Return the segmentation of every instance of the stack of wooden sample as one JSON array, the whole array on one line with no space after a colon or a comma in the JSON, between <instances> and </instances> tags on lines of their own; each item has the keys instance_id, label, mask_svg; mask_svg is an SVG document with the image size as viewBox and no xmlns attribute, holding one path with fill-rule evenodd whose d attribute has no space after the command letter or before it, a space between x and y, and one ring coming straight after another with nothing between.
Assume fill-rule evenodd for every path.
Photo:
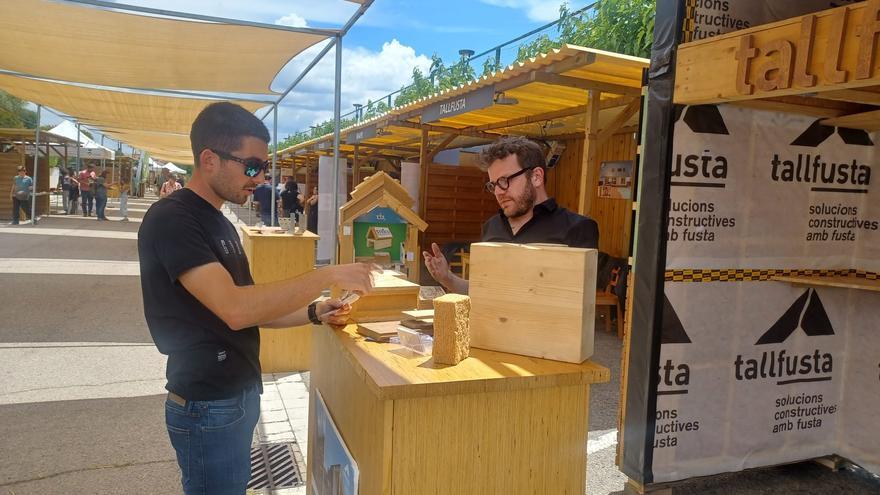
<instances>
[{"instance_id":1,"label":"stack of wooden sample","mask_svg":"<svg viewBox=\"0 0 880 495\"><path fill-rule=\"evenodd\" d=\"M352 307L351 319L359 323L366 322L387 321L400 320L401 311L408 310L413 310L418 306L419 285L409 281L401 273L390 270L375 273L374 282L374 290L368 294L362 296Z\"/></svg>"}]
</instances>

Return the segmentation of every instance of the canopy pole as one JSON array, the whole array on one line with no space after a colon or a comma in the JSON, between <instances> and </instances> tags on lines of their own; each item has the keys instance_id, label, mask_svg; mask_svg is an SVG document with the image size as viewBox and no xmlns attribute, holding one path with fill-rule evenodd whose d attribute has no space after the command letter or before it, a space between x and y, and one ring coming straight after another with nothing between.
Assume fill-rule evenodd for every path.
<instances>
[{"instance_id":1,"label":"canopy pole","mask_svg":"<svg viewBox=\"0 0 880 495\"><path fill-rule=\"evenodd\" d=\"M277 103L273 105L273 135L272 140L273 144L272 151L272 170L271 181L272 185L271 198L271 225L274 226L276 225L277 212L276 197L277 186L276 181L276 165L277 143L277 123L278 119L277 114L278 105Z\"/></svg>"},{"instance_id":2,"label":"canopy pole","mask_svg":"<svg viewBox=\"0 0 880 495\"><path fill-rule=\"evenodd\" d=\"M333 214L332 229L333 234L331 238L332 243L331 264L335 264L337 260L338 240L337 235L339 215L339 156L340 134L341 94L342 39L342 36L337 36L335 46L335 73L334 96L334 128L333 145L334 151L333 180L332 189L333 193L332 210Z\"/></svg>"},{"instance_id":3,"label":"canopy pole","mask_svg":"<svg viewBox=\"0 0 880 495\"><path fill-rule=\"evenodd\" d=\"M105 161L103 153L103 149L102 151L101 168L103 169L105 166ZM101 145L103 148L104 144L104 139L105 137L102 133L101 138Z\"/></svg>"},{"instance_id":4,"label":"canopy pole","mask_svg":"<svg viewBox=\"0 0 880 495\"><path fill-rule=\"evenodd\" d=\"M37 105L36 123L34 152L33 184L31 196L31 223L33 227L37 224L36 215L36 211L38 167L40 132L40 124L42 104ZM47 165L48 163L48 154L47 156ZM18 214L16 213L16 218Z\"/></svg>"},{"instance_id":5,"label":"canopy pole","mask_svg":"<svg viewBox=\"0 0 880 495\"><path fill-rule=\"evenodd\" d=\"M77 171L81 170L80 151L81 143L80 128L80 124L78 121L76 125L77 131L76 156L76 161Z\"/></svg>"}]
</instances>

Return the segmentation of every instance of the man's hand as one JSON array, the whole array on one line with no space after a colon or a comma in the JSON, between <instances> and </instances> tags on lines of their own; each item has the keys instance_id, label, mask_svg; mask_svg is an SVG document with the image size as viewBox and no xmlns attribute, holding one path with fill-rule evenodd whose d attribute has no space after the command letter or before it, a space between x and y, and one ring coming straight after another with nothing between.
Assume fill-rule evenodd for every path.
<instances>
[{"instance_id":1,"label":"man's hand","mask_svg":"<svg viewBox=\"0 0 880 495\"><path fill-rule=\"evenodd\" d=\"M423 251L423 255L427 269L433 278L444 285L448 284L451 272L448 262L440 250L439 246L435 243L431 243L432 254L427 251Z\"/></svg>"},{"instance_id":2,"label":"man's hand","mask_svg":"<svg viewBox=\"0 0 880 495\"><path fill-rule=\"evenodd\" d=\"M337 299L330 299L319 302L316 306L316 313L322 322L331 325L346 325L352 308L349 304L343 304L341 300Z\"/></svg>"},{"instance_id":3,"label":"man's hand","mask_svg":"<svg viewBox=\"0 0 880 495\"><path fill-rule=\"evenodd\" d=\"M352 263L354 264L336 265L330 266L323 269L332 271L333 282L341 289L357 292L361 294L369 293L373 289L374 285L372 271L380 269L377 266L366 263Z\"/></svg>"}]
</instances>

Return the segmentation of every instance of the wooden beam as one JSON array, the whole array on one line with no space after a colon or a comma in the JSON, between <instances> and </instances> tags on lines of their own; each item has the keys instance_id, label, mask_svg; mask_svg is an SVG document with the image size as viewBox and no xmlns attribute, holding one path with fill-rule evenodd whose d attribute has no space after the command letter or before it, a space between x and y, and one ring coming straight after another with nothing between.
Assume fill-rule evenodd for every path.
<instances>
[{"instance_id":1,"label":"wooden beam","mask_svg":"<svg viewBox=\"0 0 880 495\"><path fill-rule=\"evenodd\" d=\"M599 101L601 96L600 91L590 90L588 94L588 99L585 123L585 137L581 165L581 170L578 213L586 216L591 209L592 199L596 192L596 184L598 177L598 171L595 162L595 157L598 146L596 142L597 138L595 132L598 126Z\"/></svg>"},{"instance_id":2,"label":"wooden beam","mask_svg":"<svg viewBox=\"0 0 880 495\"><path fill-rule=\"evenodd\" d=\"M880 106L880 92L876 92L864 90L850 89L843 89L845 90L830 91L822 92L816 96L820 98L830 100L867 104Z\"/></svg>"},{"instance_id":3,"label":"wooden beam","mask_svg":"<svg viewBox=\"0 0 880 495\"><path fill-rule=\"evenodd\" d=\"M640 99L633 99L609 124L598 133L595 145L600 146L614 134L640 110Z\"/></svg>"},{"instance_id":4,"label":"wooden beam","mask_svg":"<svg viewBox=\"0 0 880 495\"><path fill-rule=\"evenodd\" d=\"M360 168L358 158L359 160L359 148L358 144L354 144L354 149L352 165L352 190L360 183Z\"/></svg>"},{"instance_id":5,"label":"wooden beam","mask_svg":"<svg viewBox=\"0 0 880 495\"><path fill-rule=\"evenodd\" d=\"M436 147L429 152L428 156L428 160L432 161L440 151L444 150L452 141L458 137L457 135L448 135L444 140L439 143Z\"/></svg>"},{"instance_id":6,"label":"wooden beam","mask_svg":"<svg viewBox=\"0 0 880 495\"><path fill-rule=\"evenodd\" d=\"M821 120L821 123L825 125L872 131L880 130L880 110L872 110L874 111L865 112Z\"/></svg>"},{"instance_id":7,"label":"wooden beam","mask_svg":"<svg viewBox=\"0 0 880 495\"><path fill-rule=\"evenodd\" d=\"M423 127L421 138L419 163L420 173L419 202L418 200L419 212L419 216L423 219L426 215L426 203L428 182L427 178L429 166L429 152L428 148L429 142L429 130Z\"/></svg>"},{"instance_id":8,"label":"wooden beam","mask_svg":"<svg viewBox=\"0 0 880 495\"><path fill-rule=\"evenodd\" d=\"M604 82L556 74L550 74L542 72L537 72L535 82L570 87L585 90L597 90L602 92L634 97L641 95L641 88L639 88Z\"/></svg>"},{"instance_id":9,"label":"wooden beam","mask_svg":"<svg viewBox=\"0 0 880 495\"><path fill-rule=\"evenodd\" d=\"M845 115L846 111L834 108L786 102L775 99L766 99L762 100L746 100L731 102L731 104L743 107L776 112L787 113L792 113L816 117L822 117L827 118Z\"/></svg>"},{"instance_id":10,"label":"wooden beam","mask_svg":"<svg viewBox=\"0 0 880 495\"><path fill-rule=\"evenodd\" d=\"M587 105L579 105L549 112L492 123L467 128L471 130L481 131L513 127L521 125L582 114L587 111ZM618 107L626 105L632 101L632 97L620 97L616 98L610 98L600 102L600 110Z\"/></svg>"}]
</instances>

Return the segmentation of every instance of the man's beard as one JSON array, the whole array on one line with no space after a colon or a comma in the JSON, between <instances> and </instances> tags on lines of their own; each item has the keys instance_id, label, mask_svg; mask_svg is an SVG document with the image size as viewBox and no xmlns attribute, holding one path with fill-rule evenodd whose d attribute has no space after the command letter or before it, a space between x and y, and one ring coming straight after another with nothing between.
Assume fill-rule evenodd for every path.
<instances>
[{"instance_id":1,"label":"man's beard","mask_svg":"<svg viewBox=\"0 0 880 495\"><path fill-rule=\"evenodd\" d=\"M505 214L509 218L518 218L530 212L534 207L536 196L536 188L529 182L526 186L524 193L521 197L513 199L515 210L510 214Z\"/></svg>"}]
</instances>

